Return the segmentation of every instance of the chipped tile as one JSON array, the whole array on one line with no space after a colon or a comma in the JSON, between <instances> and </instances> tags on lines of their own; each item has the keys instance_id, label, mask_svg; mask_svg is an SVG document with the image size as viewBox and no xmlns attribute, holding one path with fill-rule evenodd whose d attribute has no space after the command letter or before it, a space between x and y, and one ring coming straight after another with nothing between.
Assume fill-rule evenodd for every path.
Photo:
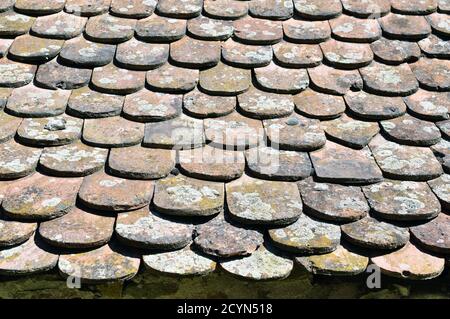
<instances>
[{"instance_id":1,"label":"chipped tile","mask_svg":"<svg viewBox=\"0 0 450 319\"><path fill-rule=\"evenodd\" d=\"M364 195L359 187L353 186L345 186L337 184L319 183L314 182L312 178L297 183L304 203L304 209L307 214L320 219L335 222L350 222L358 220L366 216L370 209Z\"/></svg>"},{"instance_id":2,"label":"chipped tile","mask_svg":"<svg viewBox=\"0 0 450 319\"><path fill-rule=\"evenodd\" d=\"M366 147L360 150L356 150L349 148L327 141L324 148L310 153L310 156L317 176L320 180L328 182L347 183L358 184L373 183L382 180L383 176L379 168L375 162L369 149Z\"/></svg>"},{"instance_id":3,"label":"chipped tile","mask_svg":"<svg viewBox=\"0 0 450 319\"><path fill-rule=\"evenodd\" d=\"M350 242L356 245L369 249L385 249L389 250L393 249L397 249L405 245L409 240L409 235L408 228L403 228L384 222L378 220L368 216L357 221L347 224L341 226L343 237Z\"/></svg>"},{"instance_id":4,"label":"chipped tile","mask_svg":"<svg viewBox=\"0 0 450 319\"><path fill-rule=\"evenodd\" d=\"M158 211L171 215L180 216L190 216L194 217L214 215L223 211L224 207L224 184L222 183L198 180L180 175L169 176L156 182L155 191L155 195L153 199L153 204Z\"/></svg>"},{"instance_id":5,"label":"chipped tile","mask_svg":"<svg viewBox=\"0 0 450 319\"><path fill-rule=\"evenodd\" d=\"M142 140L144 135L144 124L130 121L118 116L113 117L92 119L86 119L84 124L83 135L83 140L88 144L100 147L121 147L139 144ZM111 128L118 128L112 131Z\"/></svg>"},{"instance_id":6,"label":"chipped tile","mask_svg":"<svg viewBox=\"0 0 450 319\"><path fill-rule=\"evenodd\" d=\"M263 235L260 231L248 229L242 227L231 223L221 214L208 222L197 226L195 230L195 236L194 243L197 248L206 254L223 258L242 256L250 255L255 252L260 245L264 243Z\"/></svg>"},{"instance_id":7,"label":"chipped tile","mask_svg":"<svg viewBox=\"0 0 450 319\"><path fill-rule=\"evenodd\" d=\"M111 173L111 174L125 178L142 179L157 179L167 176L175 166L175 155L174 151L161 149L155 149L145 148L138 145L129 147L111 149L108 161L108 167ZM134 159L131 162L130 159Z\"/></svg>"},{"instance_id":8,"label":"chipped tile","mask_svg":"<svg viewBox=\"0 0 450 319\"><path fill-rule=\"evenodd\" d=\"M6 192L2 205L3 210L6 215L19 220L46 220L61 216L66 214L74 207L77 193L83 180L82 178L58 178L46 176L39 173L35 173L25 178L17 180L10 184Z\"/></svg>"},{"instance_id":9,"label":"chipped tile","mask_svg":"<svg viewBox=\"0 0 450 319\"><path fill-rule=\"evenodd\" d=\"M299 192L295 183L288 182L270 181L260 180L245 175L236 180L226 184L227 203L229 211L233 219L237 220L241 223L250 224L261 225L280 226L290 224L297 220L302 213L302 204Z\"/></svg>"},{"instance_id":10,"label":"chipped tile","mask_svg":"<svg viewBox=\"0 0 450 319\"><path fill-rule=\"evenodd\" d=\"M153 195L153 183L150 181L124 179L108 175L102 171L85 177L79 191L78 197L81 203L90 208L105 211L113 211L113 212L137 209L145 206L149 204Z\"/></svg>"},{"instance_id":11,"label":"chipped tile","mask_svg":"<svg viewBox=\"0 0 450 319\"><path fill-rule=\"evenodd\" d=\"M309 151L321 148L325 144L326 140L324 132L321 128L319 120L307 118L293 113L291 116L283 118L263 121L265 132L272 145L275 145L281 149L300 151Z\"/></svg>"},{"instance_id":12,"label":"chipped tile","mask_svg":"<svg viewBox=\"0 0 450 319\"><path fill-rule=\"evenodd\" d=\"M64 248L89 248L101 246L108 242L112 235L115 221L115 217L98 215L78 208L74 208L64 216L52 220L40 223L39 232L42 239L53 246Z\"/></svg>"},{"instance_id":13,"label":"chipped tile","mask_svg":"<svg viewBox=\"0 0 450 319\"><path fill-rule=\"evenodd\" d=\"M274 245L282 249L298 254L322 254L331 252L337 249L340 241L341 233L339 226L313 219L303 214L296 222L283 228L269 229L269 235Z\"/></svg>"},{"instance_id":14,"label":"chipped tile","mask_svg":"<svg viewBox=\"0 0 450 319\"><path fill-rule=\"evenodd\" d=\"M39 161L40 166L49 174L59 176L84 176L89 175L103 168L108 155L108 150L104 149L96 148L85 145L80 140L74 143L57 147L45 147Z\"/></svg>"},{"instance_id":15,"label":"chipped tile","mask_svg":"<svg viewBox=\"0 0 450 319\"><path fill-rule=\"evenodd\" d=\"M191 243L194 228L192 224L172 220L155 211L146 207L138 210L118 214L115 228L115 232L121 242L125 244L139 248L150 249L162 249L173 250L180 249Z\"/></svg>"},{"instance_id":16,"label":"chipped tile","mask_svg":"<svg viewBox=\"0 0 450 319\"><path fill-rule=\"evenodd\" d=\"M433 218L438 215L441 209L439 202L432 192L427 183L421 182L402 181L390 180L386 180L380 183L363 187L364 193L374 213L383 218L390 220L410 221L413 220L425 220Z\"/></svg>"}]
</instances>

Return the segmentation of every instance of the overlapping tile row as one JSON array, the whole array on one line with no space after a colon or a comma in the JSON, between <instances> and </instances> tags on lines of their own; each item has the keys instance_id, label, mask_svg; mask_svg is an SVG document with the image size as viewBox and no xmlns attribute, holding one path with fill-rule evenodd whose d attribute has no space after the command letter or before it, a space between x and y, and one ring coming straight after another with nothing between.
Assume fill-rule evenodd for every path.
<instances>
[{"instance_id":1,"label":"overlapping tile row","mask_svg":"<svg viewBox=\"0 0 450 319\"><path fill-rule=\"evenodd\" d=\"M412 279L428 279L440 276L450 255L450 128L450 2L446 0L326 0L181 0L61 0L57 1L9 0L0 3L0 275L30 274L57 268L63 276L78 276L87 282L130 279L142 266L153 271L181 275L205 275L219 267L236 276L258 280L287 278L295 264L317 275L358 275L372 262L388 275Z\"/></svg>"}]
</instances>

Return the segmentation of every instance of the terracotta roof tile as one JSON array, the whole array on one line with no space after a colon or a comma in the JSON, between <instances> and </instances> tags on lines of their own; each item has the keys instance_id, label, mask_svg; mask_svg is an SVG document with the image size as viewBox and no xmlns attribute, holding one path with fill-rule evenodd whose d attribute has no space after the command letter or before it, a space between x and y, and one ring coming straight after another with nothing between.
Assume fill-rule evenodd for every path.
<instances>
[{"instance_id":1,"label":"terracotta roof tile","mask_svg":"<svg viewBox=\"0 0 450 319\"><path fill-rule=\"evenodd\" d=\"M57 265L62 276L78 275L84 283L131 279L138 271L141 257L146 269L173 275L205 275L215 270L217 262L228 273L247 279L282 279L294 269L293 260L313 274L334 275L356 275L364 272L370 259L387 275L415 279L429 279L441 274L448 249L450 148L449 134L449 9L448 0L319 0L179 0L69 0L65 1L9 0L0 3L0 238L0 271L1 275L34 273L53 269Z\"/></svg>"}]
</instances>

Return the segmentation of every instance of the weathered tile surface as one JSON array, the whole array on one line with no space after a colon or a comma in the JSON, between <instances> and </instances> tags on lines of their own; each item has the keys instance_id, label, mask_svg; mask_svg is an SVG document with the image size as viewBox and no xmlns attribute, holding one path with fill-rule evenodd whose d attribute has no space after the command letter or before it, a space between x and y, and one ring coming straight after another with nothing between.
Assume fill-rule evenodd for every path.
<instances>
[{"instance_id":1,"label":"weathered tile surface","mask_svg":"<svg viewBox=\"0 0 450 319\"><path fill-rule=\"evenodd\" d=\"M67 106L67 112L78 117L85 118L93 118L106 117L118 115L121 113L124 102L124 97L119 95L115 95L97 92L92 90L88 87L83 87L72 91Z\"/></svg>"},{"instance_id":2,"label":"weathered tile surface","mask_svg":"<svg viewBox=\"0 0 450 319\"><path fill-rule=\"evenodd\" d=\"M14 246L23 243L29 239L33 235L37 228L37 223L30 223L14 221L6 219L0 219L0 229L2 230L0 236L0 247L5 247Z\"/></svg>"},{"instance_id":3,"label":"weathered tile surface","mask_svg":"<svg viewBox=\"0 0 450 319\"><path fill-rule=\"evenodd\" d=\"M374 95L361 91L359 92L348 92L344 97L346 103L350 111L359 117L370 120L379 120L395 118L406 113L406 106L401 97L389 97Z\"/></svg>"},{"instance_id":4,"label":"weathered tile surface","mask_svg":"<svg viewBox=\"0 0 450 319\"><path fill-rule=\"evenodd\" d=\"M102 172L98 172L84 178L83 182L79 191L79 200L88 207L95 209L109 211L121 211L137 209L145 206L149 204L153 195L154 187L152 181L133 180L115 177Z\"/></svg>"},{"instance_id":5,"label":"weathered tile surface","mask_svg":"<svg viewBox=\"0 0 450 319\"><path fill-rule=\"evenodd\" d=\"M229 211L233 218L243 223L249 224L276 225L287 225L297 220L302 212L302 204L298 190L295 183L287 182L263 181L245 175L240 178L227 184L226 185L227 202Z\"/></svg>"},{"instance_id":6,"label":"weathered tile surface","mask_svg":"<svg viewBox=\"0 0 450 319\"><path fill-rule=\"evenodd\" d=\"M0 144L0 178L5 179L18 178L26 176L34 172L40 157L42 150L38 148L34 148L21 145L12 140L4 143Z\"/></svg>"},{"instance_id":7,"label":"weathered tile surface","mask_svg":"<svg viewBox=\"0 0 450 319\"><path fill-rule=\"evenodd\" d=\"M296 108L298 112L309 117L321 119L330 119L338 117L346 110L346 106L342 97L338 96L321 93L310 89L306 89L306 90L294 96L294 101ZM323 87L326 87L327 83L323 83Z\"/></svg>"}]
</instances>

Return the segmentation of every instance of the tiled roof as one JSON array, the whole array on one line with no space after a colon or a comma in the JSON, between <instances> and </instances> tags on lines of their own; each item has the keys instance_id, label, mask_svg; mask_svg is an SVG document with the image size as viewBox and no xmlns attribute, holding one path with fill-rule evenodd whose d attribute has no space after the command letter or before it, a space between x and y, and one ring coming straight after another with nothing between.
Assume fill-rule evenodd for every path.
<instances>
[{"instance_id":1,"label":"tiled roof","mask_svg":"<svg viewBox=\"0 0 450 319\"><path fill-rule=\"evenodd\" d=\"M257 280L286 278L295 265L318 275L353 275L363 273L370 262L376 264L386 275L414 279L428 279L441 275L450 256L450 119L450 0L182 0L9 0L0 2L0 275L30 274L57 268L63 276L76 275L88 282L131 279L143 267L169 274L194 275L211 273L217 267L240 277Z\"/></svg>"}]
</instances>

